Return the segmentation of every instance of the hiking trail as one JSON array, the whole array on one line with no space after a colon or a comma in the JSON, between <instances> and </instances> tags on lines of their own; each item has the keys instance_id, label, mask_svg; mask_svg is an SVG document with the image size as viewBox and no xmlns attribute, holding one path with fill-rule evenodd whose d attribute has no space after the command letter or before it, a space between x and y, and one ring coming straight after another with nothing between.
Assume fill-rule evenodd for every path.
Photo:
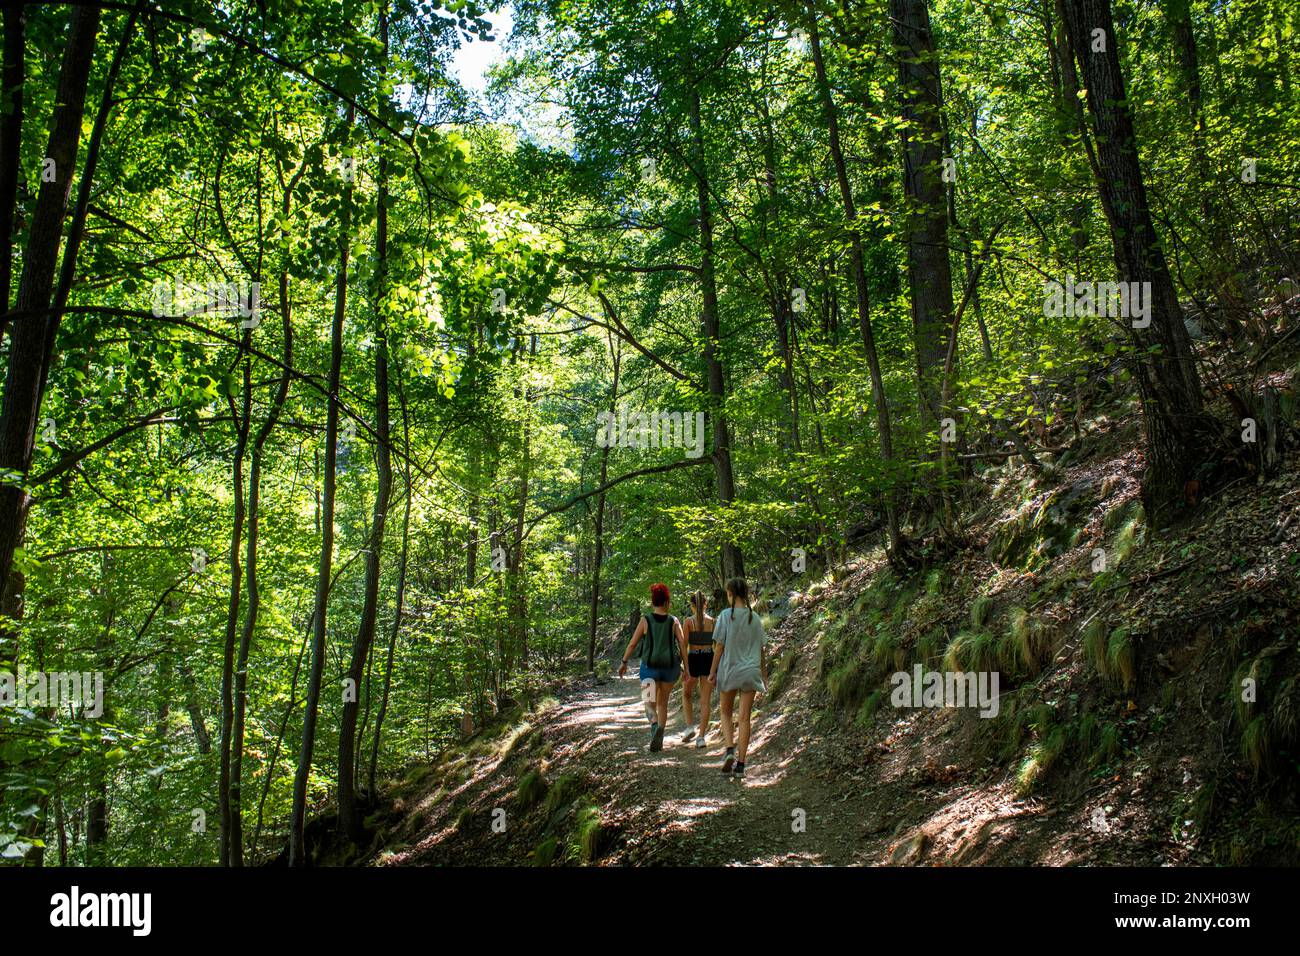
<instances>
[{"instance_id":1,"label":"hiking trail","mask_svg":"<svg viewBox=\"0 0 1300 956\"><path fill-rule=\"evenodd\" d=\"M480 742L432 764L397 792L373 862L382 865L515 865L551 862L548 838L560 843L584 803L600 821L600 847L587 862L609 865L929 865L1162 862L1184 856L1173 846L1153 847L1136 832L1145 828L1117 820L1104 833L1091 825L1087 806L1055 807L1041 799L1017 797L1012 777L1001 767L972 767L964 757L971 720L949 711L916 712L889 725L886 737L865 729L829 734L815 725L825 708L813 691L815 667L795 665L777 694L759 695L745 779L733 780L719 772L724 750L717 724L716 691L707 748L682 742L681 687L675 690L662 752L648 752L649 731L634 670L625 678L587 679L564 692L494 743ZM802 636L808 613L800 609L772 632L771 663ZM493 830L493 813L503 811L504 830Z\"/></svg>"}]
</instances>

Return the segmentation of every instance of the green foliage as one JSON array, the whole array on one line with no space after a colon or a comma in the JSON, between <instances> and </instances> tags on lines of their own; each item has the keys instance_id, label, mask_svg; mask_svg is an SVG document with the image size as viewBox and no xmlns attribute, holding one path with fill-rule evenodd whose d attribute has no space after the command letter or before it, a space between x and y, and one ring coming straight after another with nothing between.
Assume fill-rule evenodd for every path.
<instances>
[{"instance_id":1,"label":"green foliage","mask_svg":"<svg viewBox=\"0 0 1300 956\"><path fill-rule=\"evenodd\" d=\"M218 861L223 719L236 670L247 676L238 754L247 863L277 854L301 769L309 808L336 801L344 701L336 680L363 638L357 778L378 783L416 765L450 793L494 761L532 762L514 799L563 818L583 795L574 779L544 780L534 700L586 668L594 590L596 674L602 680L650 583L668 581L679 615L689 592L719 585L721 548L734 545L766 599L803 580L811 604L864 562L880 562L885 504L897 502L907 537L927 551L943 504L1010 519L973 525L998 572L1041 572L1102 528L1113 563L1137 561L1154 531L1127 476L1073 480L1070 468L1139 429L1131 369L1142 357L1108 317L1045 314L1043 277L1112 278L1111 232L1063 74L1047 69L1040 11L945 0L932 3L950 159L955 298L994 223L1002 228L957 335L951 384L963 470L940 464L920 385L898 122L899 85L888 20L877 5L818 11L824 68L848 175L883 404L866 357L826 111L810 52L788 41L804 8L559 0L516 3L513 56L496 67L490 105L462 86L446 64L466 35L485 45L495 22L475 3L374 5L303 0L289 16L246 16L242 5L196 6L180 19L140 9L112 91L97 48L81 128L89 131L98 102L113 102L102 137L89 216L47 368L35 429L29 472L4 469L34 501L15 560L24 614L0 650L5 667L112 674L104 715L49 705L0 709L0 857L52 862L56 822L103 801L112 817L106 845L72 839L66 863L210 865ZM1124 5L1124 77L1159 240L1174 262L1175 291L1207 327L1196 367L1222 369L1225 357L1264 354L1287 332L1263 311L1297 255L1293 183L1300 179L1300 84L1294 82L1294 4L1255 0L1189 8L1200 62L1196 114L1163 4ZM1047 666L1058 636L1036 616L1043 593L1002 614L998 588L975 597L965 628L956 610L975 587L924 553L920 571L882 568L859 595L817 610L818 674L836 710L869 723L885 676L914 662L1033 678ZM14 241L14 288L34 254L33 198L49 138L67 29L67 7L30 4ZM1300 731L1300 702L1288 668L1253 657L1243 665L1264 691L1258 705L1237 704L1244 756L1256 769L1285 767ZM704 415L699 447L598 445L596 413L615 407ZM1030 700L997 720L1000 746L1033 748L1018 778L1027 789L1062 760L1059 734L1029 722ZM1103 678L1129 691L1137 683L1134 636L1097 618L1082 633L1083 654ZM324 646L310 641L321 560L326 459L338 453ZM600 817L579 808L577 831L541 841L534 862L598 859ZM260 322L208 300L208 284L260 285ZM1123 737L1106 722L1079 729L1081 749L1113 761ZM311 674L322 673L312 763L299 768ZM375 533L382 447L394 468L382 534ZM340 389L327 389L335 308L342 321ZM774 663L770 696L781 696L798 664L791 650ZM1043 469L1001 454L1014 434L1033 447ZM105 8L102 38L122 36L127 10ZM224 39L194 51L189 17ZM1115 567L1090 579L1093 597L1117 583ZM159 301L180 282L203 301ZM725 415L730 472L714 450ZM1259 182L1241 180L1241 158L1257 158ZM889 417L893 455L886 455L878 411Z\"/></svg>"},{"instance_id":2,"label":"green foliage","mask_svg":"<svg viewBox=\"0 0 1300 956\"><path fill-rule=\"evenodd\" d=\"M526 810L538 805L548 794L549 786L539 770L533 769L524 774L520 779L516 789L515 798L516 805L521 810Z\"/></svg>"}]
</instances>

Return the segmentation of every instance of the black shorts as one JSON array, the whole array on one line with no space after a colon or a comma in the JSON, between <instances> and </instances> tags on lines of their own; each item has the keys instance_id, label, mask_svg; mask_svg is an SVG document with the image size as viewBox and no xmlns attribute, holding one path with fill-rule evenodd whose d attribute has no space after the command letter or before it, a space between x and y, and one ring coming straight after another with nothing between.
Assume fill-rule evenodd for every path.
<instances>
[{"instance_id":1,"label":"black shorts","mask_svg":"<svg viewBox=\"0 0 1300 956\"><path fill-rule=\"evenodd\" d=\"M711 670L714 655L712 649L704 651L692 651L688 653L688 676L699 678L708 676Z\"/></svg>"}]
</instances>

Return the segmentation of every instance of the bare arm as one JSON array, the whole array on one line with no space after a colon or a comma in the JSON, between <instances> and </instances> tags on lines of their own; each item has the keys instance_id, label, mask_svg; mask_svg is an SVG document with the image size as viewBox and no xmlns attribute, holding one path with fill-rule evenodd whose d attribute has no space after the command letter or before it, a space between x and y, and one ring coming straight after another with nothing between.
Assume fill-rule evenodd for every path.
<instances>
[{"instance_id":1,"label":"bare arm","mask_svg":"<svg viewBox=\"0 0 1300 956\"><path fill-rule=\"evenodd\" d=\"M626 672L629 659L635 651L646 630L646 620L644 615L639 621L626 651L623 657L619 672L620 677L624 676Z\"/></svg>"},{"instance_id":2,"label":"bare arm","mask_svg":"<svg viewBox=\"0 0 1300 956\"><path fill-rule=\"evenodd\" d=\"M715 639L713 645L713 657L709 679L710 683L716 684L716 678L722 656L725 650L725 644L715 640L720 634L725 633L725 629L720 627L720 618L714 618L714 632Z\"/></svg>"}]
</instances>

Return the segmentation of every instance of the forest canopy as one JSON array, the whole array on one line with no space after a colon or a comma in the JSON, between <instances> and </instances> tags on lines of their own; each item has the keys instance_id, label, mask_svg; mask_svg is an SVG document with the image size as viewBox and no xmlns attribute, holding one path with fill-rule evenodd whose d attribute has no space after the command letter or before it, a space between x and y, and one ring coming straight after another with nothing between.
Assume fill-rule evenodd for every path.
<instances>
[{"instance_id":1,"label":"forest canopy","mask_svg":"<svg viewBox=\"0 0 1300 956\"><path fill-rule=\"evenodd\" d=\"M96 1L5 6L0 125L0 357L6 366L0 426L0 687L16 705L0 707L0 858L21 865L243 864L305 860L307 822L329 811L353 839L385 777L435 754L561 678L604 667L608 635L637 620L652 582L711 593L738 574L763 583L842 564L854 548L878 547L898 574L925 569L960 541L982 469L1010 460L1050 470L1096 404L1121 387L1136 395L1142 508L1157 531L1225 488L1278 472L1295 400L1261 371L1293 332L1273 308L1300 293L1298 5L1274 0L513 0L507 38L500 5L467 0ZM465 84L455 58L484 44L498 51L483 91Z\"/></svg>"}]
</instances>

